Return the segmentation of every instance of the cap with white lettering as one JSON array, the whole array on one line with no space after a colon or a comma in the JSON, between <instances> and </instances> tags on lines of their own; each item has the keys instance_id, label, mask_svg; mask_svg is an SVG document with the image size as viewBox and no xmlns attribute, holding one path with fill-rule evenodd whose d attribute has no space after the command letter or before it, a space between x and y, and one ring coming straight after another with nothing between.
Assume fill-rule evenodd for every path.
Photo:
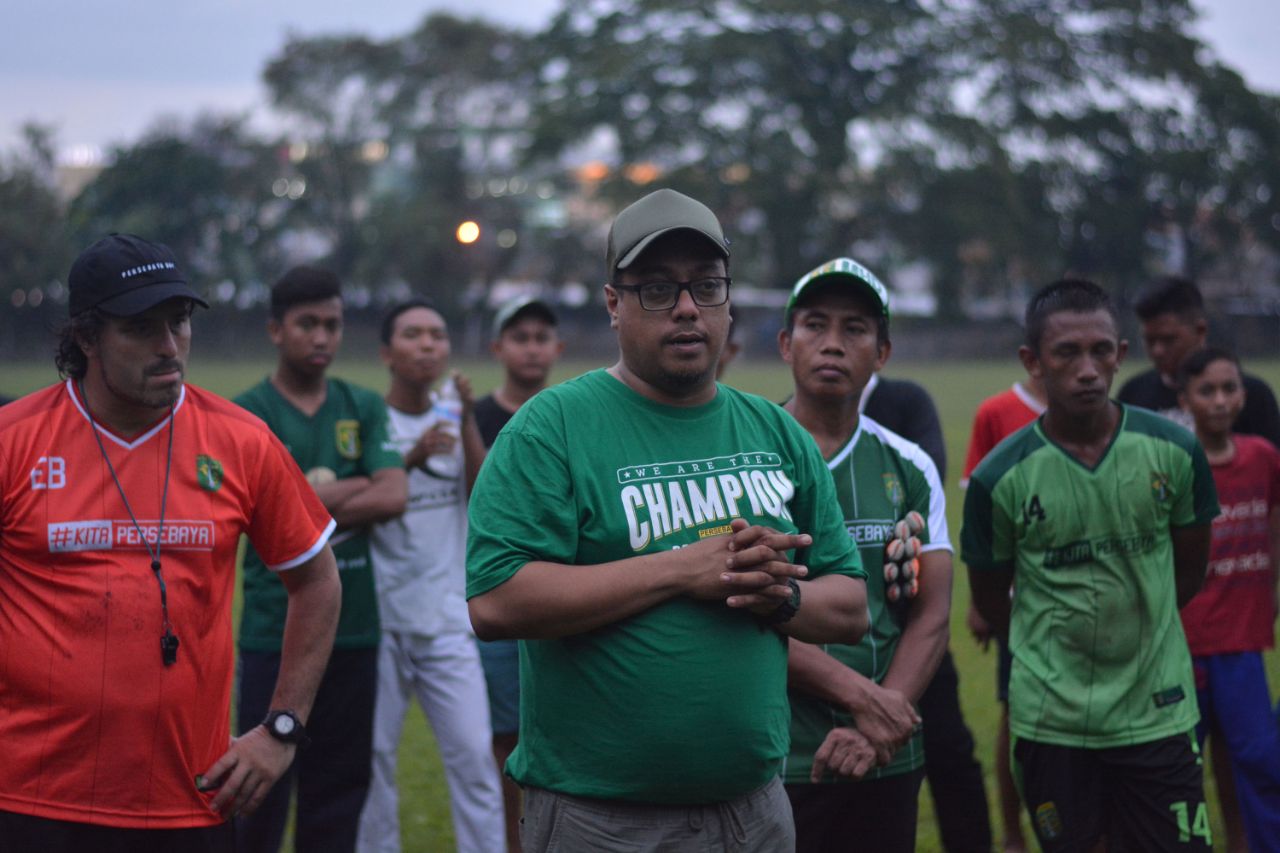
<instances>
[{"instance_id":1,"label":"cap with white lettering","mask_svg":"<svg viewBox=\"0 0 1280 853\"><path fill-rule=\"evenodd\" d=\"M69 276L69 312L72 317L95 307L114 316L135 316L166 300L177 297L186 298L207 309L209 304L191 288L182 272L178 269L173 252L165 245L127 234L111 234L99 240L82 252L73 263Z\"/></svg>"},{"instance_id":2,"label":"cap with white lettering","mask_svg":"<svg viewBox=\"0 0 1280 853\"><path fill-rule=\"evenodd\" d=\"M886 318L890 316L888 291L881 281L863 265L851 258L841 257L829 261L810 271L800 278L793 287L784 309L784 324L789 326L792 315L801 299L819 285L841 285L865 292L873 301L877 310Z\"/></svg>"}]
</instances>

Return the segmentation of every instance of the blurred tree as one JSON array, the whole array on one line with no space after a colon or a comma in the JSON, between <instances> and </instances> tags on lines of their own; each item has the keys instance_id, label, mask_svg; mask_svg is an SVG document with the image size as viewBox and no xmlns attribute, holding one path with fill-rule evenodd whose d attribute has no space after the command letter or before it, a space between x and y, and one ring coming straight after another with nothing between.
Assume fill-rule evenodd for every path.
<instances>
[{"instance_id":1,"label":"blurred tree","mask_svg":"<svg viewBox=\"0 0 1280 853\"><path fill-rule=\"evenodd\" d=\"M273 182L280 179L275 146L249 137L241 119L203 116L186 128L174 125L155 127L135 145L117 148L110 163L72 202L68 216L77 246L86 244L109 232L136 233L169 245L203 286L227 279L238 285L257 283L277 272L279 252L277 244L281 202L272 191Z\"/></svg>"},{"instance_id":2,"label":"blurred tree","mask_svg":"<svg viewBox=\"0 0 1280 853\"><path fill-rule=\"evenodd\" d=\"M1148 265L1147 234L1156 215L1169 210L1190 237L1206 203L1225 214L1208 218L1222 231L1249 229L1276 243L1272 198L1280 155L1277 101L1251 92L1239 77L1215 62L1191 31L1195 13L1189 0L844 0L735 0L692 7L674 0L598 0L587 5L566 3L540 39L540 95L532 126L532 155L553 157L591 145L605 147L618 168L600 190L620 202L638 192L626 165L652 160L661 166L663 183L693 191L730 218L745 250L735 262L761 283L784 282L825 257L878 241L885 256L928 259L945 305L982 293L1012 293L1070 268L1124 287L1142 278ZM1202 265L1200 254L1228 250L1230 233L1182 254Z\"/></svg>"},{"instance_id":3,"label":"blurred tree","mask_svg":"<svg viewBox=\"0 0 1280 853\"><path fill-rule=\"evenodd\" d=\"M54 172L54 137L51 128L30 124L23 127L23 146L0 159L0 305L13 305L14 291L48 287L50 283L64 281L72 256L64 225L63 211L57 195Z\"/></svg>"},{"instance_id":4,"label":"blurred tree","mask_svg":"<svg viewBox=\"0 0 1280 853\"><path fill-rule=\"evenodd\" d=\"M293 166L306 183L306 192L292 210L295 224L306 223L326 234L331 250L327 260L340 274L374 286L400 281L415 289L434 292L446 305L477 271L472 257L480 247L461 247L453 237L456 226L466 215L496 226L509 206L467 191L469 177L481 180L491 171L512 169L529 107L529 75L523 58L528 36L481 21L435 13L408 35L377 43L361 37L292 38L263 74L276 107L299 119ZM497 274L498 254L485 270L489 278Z\"/></svg>"},{"instance_id":5,"label":"blurred tree","mask_svg":"<svg viewBox=\"0 0 1280 853\"><path fill-rule=\"evenodd\" d=\"M1006 159L1017 173L1032 176L1043 188L1036 215L1049 214L1058 233L1057 253L1042 241L1031 244L1068 270L1105 280L1125 293L1153 271L1149 236L1155 222L1170 225L1163 237L1190 245L1168 246L1165 261L1183 265L1176 272L1199 275L1209 254L1218 256L1235 250L1238 235L1197 247L1192 224L1207 206L1240 223L1247 222L1273 246L1280 245L1269 202L1278 177L1276 163L1280 148L1280 101L1250 91L1239 75L1222 66L1192 33L1196 12L1189 0L968 0L938 4L936 38L945 74L934 81L920 107L928 114L962 117L980 124L996 139L996 146L959 146L960 159L993 166ZM941 156L955 156L946 124L938 126Z\"/></svg>"},{"instance_id":6,"label":"blurred tree","mask_svg":"<svg viewBox=\"0 0 1280 853\"><path fill-rule=\"evenodd\" d=\"M743 251L734 266L750 280L769 284L787 282L817 258L847 246L861 230L859 186L882 146L875 135L910 116L922 86L939 72L926 39L932 17L918 2L851 3L846 0L745 0L692 6L675 0L601 0L588 5L566 4L539 40L541 54L540 95L532 126L532 155L553 156L602 138L611 141L619 168L601 190L618 201L631 200L643 186L628 178L628 165L651 162L660 167L662 183L690 191L736 221Z\"/></svg>"}]
</instances>

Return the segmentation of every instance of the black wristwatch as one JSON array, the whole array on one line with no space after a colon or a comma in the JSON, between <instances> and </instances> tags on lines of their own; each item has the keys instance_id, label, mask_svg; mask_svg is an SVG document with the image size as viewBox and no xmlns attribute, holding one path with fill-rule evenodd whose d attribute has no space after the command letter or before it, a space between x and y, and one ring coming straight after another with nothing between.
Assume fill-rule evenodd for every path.
<instances>
[{"instance_id":1,"label":"black wristwatch","mask_svg":"<svg viewBox=\"0 0 1280 853\"><path fill-rule=\"evenodd\" d=\"M306 747L311 742L304 726L295 713L289 710L272 710L268 714L263 723L269 734L279 741L296 745L300 748Z\"/></svg>"},{"instance_id":2,"label":"black wristwatch","mask_svg":"<svg viewBox=\"0 0 1280 853\"><path fill-rule=\"evenodd\" d=\"M788 577L787 583L791 590L791 597L778 606L775 610L760 618L765 625L777 625L791 620L797 614L801 601L801 591L800 586L796 579Z\"/></svg>"}]
</instances>

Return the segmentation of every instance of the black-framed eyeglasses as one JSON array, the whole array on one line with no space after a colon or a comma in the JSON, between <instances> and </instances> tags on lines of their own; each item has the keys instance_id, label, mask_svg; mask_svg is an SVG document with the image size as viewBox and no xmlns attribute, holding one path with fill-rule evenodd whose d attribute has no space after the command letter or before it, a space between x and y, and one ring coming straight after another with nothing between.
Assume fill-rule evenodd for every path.
<instances>
[{"instance_id":1,"label":"black-framed eyeglasses","mask_svg":"<svg viewBox=\"0 0 1280 853\"><path fill-rule=\"evenodd\" d=\"M722 277L706 277L684 282L647 282L636 285L613 284L614 289L637 293L642 308L651 311L669 310L677 304L681 291L688 291L695 305L702 307L714 307L727 303L731 279L727 276Z\"/></svg>"}]
</instances>

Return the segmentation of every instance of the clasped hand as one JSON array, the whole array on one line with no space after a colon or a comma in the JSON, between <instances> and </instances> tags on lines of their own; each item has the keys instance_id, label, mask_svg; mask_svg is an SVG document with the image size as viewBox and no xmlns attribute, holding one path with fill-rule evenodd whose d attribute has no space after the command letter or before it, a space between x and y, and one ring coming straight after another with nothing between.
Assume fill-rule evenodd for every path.
<instances>
[{"instance_id":1,"label":"clasped hand","mask_svg":"<svg viewBox=\"0 0 1280 853\"><path fill-rule=\"evenodd\" d=\"M791 563L786 552L811 545L812 537L804 533L783 533L762 525L751 525L743 519L733 519L729 534L709 538L681 550L696 558L689 594L704 599L723 599L729 607L747 610L758 615L767 615L792 596L788 578L803 579L809 574L807 567Z\"/></svg>"}]
</instances>

